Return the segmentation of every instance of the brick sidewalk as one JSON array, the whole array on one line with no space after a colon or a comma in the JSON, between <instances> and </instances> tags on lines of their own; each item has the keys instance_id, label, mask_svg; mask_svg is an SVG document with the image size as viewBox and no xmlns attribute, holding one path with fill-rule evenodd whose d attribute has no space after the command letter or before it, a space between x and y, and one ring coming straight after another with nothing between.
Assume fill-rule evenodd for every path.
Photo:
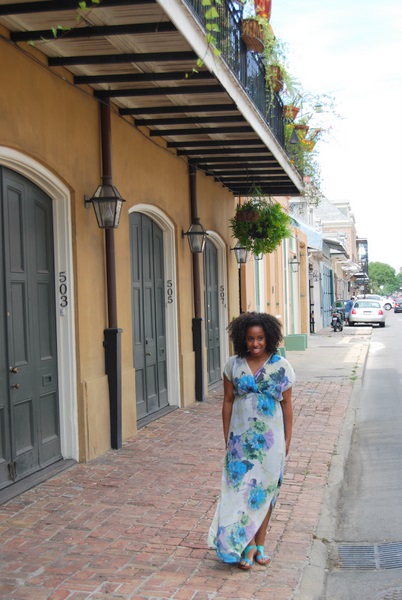
<instances>
[{"instance_id":1,"label":"brick sidewalk","mask_svg":"<svg viewBox=\"0 0 402 600\"><path fill-rule=\"evenodd\" d=\"M219 491L224 449L221 430L222 391L215 392L204 402L176 411L149 425L119 451L112 451L90 463L78 465L12 500L0 508L0 597L16 600L69 600L119 598L134 600L174 599L179 600L267 599L280 600L290 599L301 575L318 518L331 459L353 386L349 378L338 382L309 381L297 383L294 390L294 433L283 485L267 537L266 548L274 559L268 569L256 565L248 572L220 563L206 544L208 530Z\"/></svg>"}]
</instances>

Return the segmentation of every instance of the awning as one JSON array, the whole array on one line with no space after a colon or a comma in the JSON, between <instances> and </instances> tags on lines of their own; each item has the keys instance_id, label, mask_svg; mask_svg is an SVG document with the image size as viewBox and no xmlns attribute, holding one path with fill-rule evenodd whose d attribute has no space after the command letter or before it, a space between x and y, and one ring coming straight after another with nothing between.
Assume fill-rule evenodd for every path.
<instances>
[{"instance_id":1,"label":"awning","mask_svg":"<svg viewBox=\"0 0 402 600\"><path fill-rule=\"evenodd\" d=\"M338 254L344 255L347 259L349 256L346 249L343 245L343 244L336 240L330 238L324 237L323 240L326 245L332 250L331 255Z\"/></svg>"},{"instance_id":2,"label":"awning","mask_svg":"<svg viewBox=\"0 0 402 600\"><path fill-rule=\"evenodd\" d=\"M322 234L313 228L304 223L292 215L291 217L294 222L294 226L301 230L307 237L307 244L308 248L311 248L317 250L322 250L323 246L323 241Z\"/></svg>"}]
</instances>

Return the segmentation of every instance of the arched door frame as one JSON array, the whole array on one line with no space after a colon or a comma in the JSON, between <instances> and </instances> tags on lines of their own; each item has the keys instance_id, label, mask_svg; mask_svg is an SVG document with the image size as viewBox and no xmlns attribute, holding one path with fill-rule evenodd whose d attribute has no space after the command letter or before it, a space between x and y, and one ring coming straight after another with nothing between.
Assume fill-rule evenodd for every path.
<instances>
[{"instance_id":1,"label":"arched door frame","mask_svg":"<svg viewBox=\"0 0 402 600\"><path fill-rule=\"evenodd\" d=\"M71 458L79 461L78 425L76 383L75 325L74 300L74 285L72 251L71 216L71 194L66 185L53 173L43 165L32 158L14 149L0 146L0 165L18 173L25 177L36 185L52 199L53 213L54 243L55 278L56 289L55 294L58 304L56 308L56 319L59 387L60 428L61 453L64 459ZM66 284L67 306L61 307L60 284Z\"/></svg>"},{"instance_id":2,"label":"arched door frame","mask_svg":"<svg viewBox=\"0 0 402 600\"><path fill-rule=\"evenodd\" d=\"M129 209L129 213L134 212L138 212L146 215L152 219L159 226L163 233L164 267L165 284L166 296L165 301L166 321L166 343L167 377L168 399L169 405L180 405L180 381L179 358L178 321L176 276L175 231L174 224L166 215L162 210L155 206L146 204L137 204Z\"/></svg>"},{"instance_id":3,"label":"arched door frame","mask_svg":"<svg viewBox=\"0 0 402 600\"><path fill-rule=\"evenodd\" d=\"M213 231L208 230L208 239L213 243L217 250L218 273L219 291L219 324L220 346L220 360L222 367L222 369L229 357L229 339L227 330L228 324L228 295L227 272L226 249L226 244L220 235Z\"/></svg>"}]
</instances>

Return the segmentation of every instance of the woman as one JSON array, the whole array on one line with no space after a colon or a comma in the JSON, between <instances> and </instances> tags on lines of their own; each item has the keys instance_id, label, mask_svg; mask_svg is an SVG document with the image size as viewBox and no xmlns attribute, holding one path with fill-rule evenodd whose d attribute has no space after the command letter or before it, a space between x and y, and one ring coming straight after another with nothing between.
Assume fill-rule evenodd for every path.
<instances>
[{"instance_id":1,"label":"woman","mask_svg":"<svg viewBox=\"0 0 402 600\"><path fill-rule=\"evenodd\" d=\"M267 565L271 558L264 553L264 545L267 527L282 481L285 456L289 452L292 430L291 388L295 379L294 371L288 362L276 352L282 337L280 322L272 315L251 312L240 315L229 326L229 332L233 342L236 355L231 357L224 367L224 396L222 412L224 438L227 450L223 469L221 494L213 522L210 528L208 541L211 548L215 548L220 559L227 563L237 563L241 569L251 569L254 560L261 565Z\"/></svg>"}]
</instances>

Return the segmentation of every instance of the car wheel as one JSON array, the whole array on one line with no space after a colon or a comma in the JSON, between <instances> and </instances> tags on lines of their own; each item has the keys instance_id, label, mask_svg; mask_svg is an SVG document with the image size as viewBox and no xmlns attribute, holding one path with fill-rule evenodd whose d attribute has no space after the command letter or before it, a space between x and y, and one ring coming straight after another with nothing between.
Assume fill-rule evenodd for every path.
<instances>
[{"instance_id":1,"label":"car wheel","mask_svg":"<svg viewBox=\"0 0 402 600\"><path fill-rule=\"evenodd\" d=\"M387 311L390 310L391 310L392 306L390 303L386 303L384 306L384 307Z\"/></svg>"},{"instance_id":2,"label":"car wheel","mask_svg":"<svg viewBox=\"0 0 402 600\"><path fill-rule=\"evenodd\" d=\"M383 328L384 326L385 328L385 324L386 323L383 322L379 323L379 326Z\"/></svg>"}]
</instances>

